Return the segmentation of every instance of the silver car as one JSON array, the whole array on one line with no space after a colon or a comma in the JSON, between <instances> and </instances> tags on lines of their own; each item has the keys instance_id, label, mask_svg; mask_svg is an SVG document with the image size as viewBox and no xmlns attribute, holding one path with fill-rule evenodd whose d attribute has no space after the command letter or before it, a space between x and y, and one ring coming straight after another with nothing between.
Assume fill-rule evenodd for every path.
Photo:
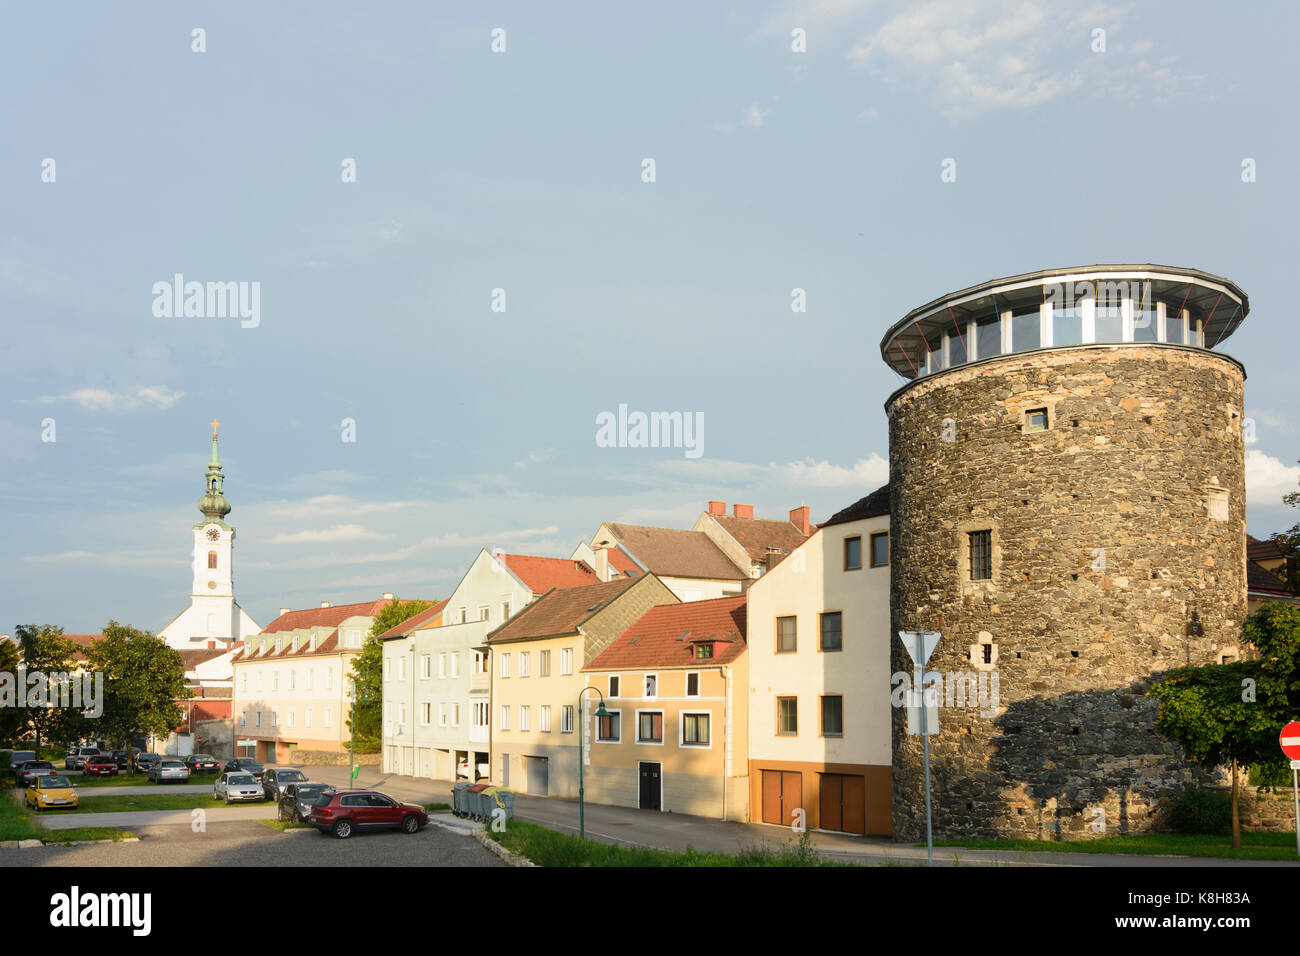
<instances>
[{"instance_id":1,"label":"silver car","mask_svg":"<svg viewBox=\"0 0 1300 956\"><path fill-rule=\"evenodd\" d=\"M235 802L261 802L264 798L264 787L251 773L243 772L224 773L218 780L214 787L213 799L224 799L227 804Z\"/></svg>"},{"instance_id":2,"label":"silver car","mask_svg":"<svg viewBox=\"0 0 1300 956\"><path fill-rule=\"evenodd\" d=\"M163 759L148 770L147 778L149 782L165 783L169 781L178 781L183 783L189 780L190 772L183 762L177 759Z\"/></svg>"}]
</instances>

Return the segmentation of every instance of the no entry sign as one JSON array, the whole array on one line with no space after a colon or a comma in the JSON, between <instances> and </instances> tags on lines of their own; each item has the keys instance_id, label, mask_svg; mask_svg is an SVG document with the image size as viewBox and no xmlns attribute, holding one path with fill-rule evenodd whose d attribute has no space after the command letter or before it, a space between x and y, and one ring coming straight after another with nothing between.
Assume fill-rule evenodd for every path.
<instances>
[{"instance_id":1,"label":"no entry sign","mask_svg":"<svg viewBox=\"0 0 1300 956\"><path fill-rule=\"evenodd\" d=\"M1287 724L1282 730L1280 736L1280 743L1282 751L1292 760L1300 760L1300 721L1294 721Z\"/></svg>"}]
</instances>

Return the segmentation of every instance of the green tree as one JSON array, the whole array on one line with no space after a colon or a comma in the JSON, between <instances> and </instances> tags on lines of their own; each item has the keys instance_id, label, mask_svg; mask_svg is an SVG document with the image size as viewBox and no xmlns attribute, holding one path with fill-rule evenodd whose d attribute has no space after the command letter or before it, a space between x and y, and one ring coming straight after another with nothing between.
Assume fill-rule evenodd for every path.
<instances>
[{"instance_id":1,"label":"green tree","mask_svg":"<svg viewBox=\"0 0 1300 956\"><path fill-rule=\"evenodd\" d=\"M0 701L0 742L11 744L18 737L22 724L22 712L19 706L6 706ZM12 640L2 640L0 644L0 675L9 675L9 680L16 681L19 656L18 646ZM15 686L15 696L18 691Z\"/></svg>"},{"instance_id":2,"label":"green tree","mask_svg":"<svg viewBox=\"0 0 1300 956\"><path fill-rule=\"evenodd\" d=\"M1272 534L1270 539L1277 543L1287 561L1286 567L1281 571L1281 575L1293 592L1300 593L1300 522L1296 522L1290 529ZM1292 507L1300 508L1300 491L1294 491L1283 496L1283 502Z\"/></svg>"},{"instance_id":3,"label":"green tree","mask_svg":"<svg viewBox=\"0 0 1300 956\"><path fill-rule=\"evenodd\" d=\"M1181 744L1190 760L1207 769L1229 765L1232 778L1232 832L1234 848L1241 848L1239 805L1240 770L1244 766L1258 767L1264 775L1275 774L1283 758L1277 740L1282 726L1296 714L1295 705L1300 699L1300 607L1275 602L1261 607L1242 623L1242 640L1258 650L1259 658L1228 664L1173 669L1148 692L1160 701L1156 731Z\"/></svg>"},{"instance_id":4,"label":"green tree","mask_svg":"<svg viewBox=\"0 0 1300 956\"><path fill-rule=\"evenodd\" d=\"M431 602L415 600L387 605L376 617L360 653L353 661L352 676L354 683L354 698L347 725L355 738L356 753L378 753L382 744L382 644L378 639L379 635L429 608Z\"/></svg>"},{"instance_id":5,"label":"green tree","mask_svg":"<svg viewBox=\"0 0 1300 956\"><path fill-rule=\"evenodd\" d=\"M76 646L71 639L64 637L62 628L50 625L20 625L15 628L15 636L22 661L29 675L39 673L47 679L53 675L66 674L75 670ZM22 706L19 710L18 735L23 736L29 733L35 737L34 749L39 753L43 742L47 744L56 737L66 740L77 739L81 726L80 715L66 708ZM17 692L22 693L27 689L19 687Z\"/></svg>"},{"instance_id":6,"label":"green tree","mask_svg":"<svg viewBox=\"0 0 1300 956\"><path fill-rule=\"evenodd\" d=\"M176 700L191 696L185 685L185 668L180 653L166 644L161 638L111 620L103 630L103 637L92 646L89 655L93 667L104 674L105 686L103 713L96 721L98 737L127 746L134 737L149 735L165 736L183 722L185 710Z\"/></svg>"}]
</instances>

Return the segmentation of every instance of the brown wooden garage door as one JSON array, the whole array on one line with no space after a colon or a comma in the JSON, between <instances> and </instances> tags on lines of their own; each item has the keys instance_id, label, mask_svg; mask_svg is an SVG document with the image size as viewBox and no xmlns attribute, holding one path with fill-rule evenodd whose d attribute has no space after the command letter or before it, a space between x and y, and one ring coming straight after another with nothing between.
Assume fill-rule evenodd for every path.
<instances>
[{"instance_id":1,"label":"brown wooden garage door","mask_svg":"<svg viewBox=\"0 0 1300 956\"><path fill-rule=\"evenodd\" d=\"M794 810L802 806L802 791L801 774L797 772L762 770L762 822L789 826L793 822L792 817Z\"/></svg>"},{"instance_id":2,"label":"brown wooden garage door","mask_svg":"<svg viewBox=\"0 0 1300 956\"><path fill-rule=\"evenodd\" d=\"M865 780L860 776L836 774L820 774L819 817L819 828L859 834L866 834L866 803Z\"/></svg>"}]
</instances>

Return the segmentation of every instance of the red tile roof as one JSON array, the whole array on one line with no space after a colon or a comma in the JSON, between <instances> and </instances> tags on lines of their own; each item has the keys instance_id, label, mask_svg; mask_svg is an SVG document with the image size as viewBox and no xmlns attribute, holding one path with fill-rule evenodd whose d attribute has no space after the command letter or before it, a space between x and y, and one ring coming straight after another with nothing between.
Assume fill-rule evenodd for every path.
<instances>
[{"instance_id":1,"label":"red tile roof","mask_svg":"<svg viewBox=\"0 0 1300 956\"><path fill-rule=\"evenodd\" d=\"M746 649L746 597L742 595L715 599L652 607L587 666L584 671L655 667L715 666L734 662ZM694 648L698 643L714 643L713 658L697 661Z\"/></svg>"},{"instance_id":2,"label":"red tile roof","mask_svg":"<svg viewBox=\"0 0 1300 956\"><path fill-rule=\"evenodd\" d=\"M723 515L708 516L739 543L753 561L765 562L770 551L788 554L798 547L808 537L790 521L747 518Z\"/></svg>"},{"instance_id":3,"label":"red tile roof","mask_svg":"<svg viewBox=\"0 0 1300 956\"><path fill-rule=\"evenodd\" d=\"M407 636L422 625L438 617L445 609L448 599L444 599L424 611L420 612L379 635L378 639L382 641L394 638Z\"/></svg>"},{"instance_id":4,"label":"red tile roof","mask_svg":"<svg viewBox=\"0 0 1300 956\"><path fill-rule=\"evenodd\" d=\"M538 557L528 555L499 553L497 557L536 595L556 588L571 588L597 583L594 570L584 561L562 558Z\"/></svg>"},{"instance_id":5,"label":"red tile roof","mask_svg":"<svg viewBox=\"0 0 1300 956\"><path fill-rule=\"evenodd\" d=\"M1277 543L1271 540L1260 540L1248 534L1246 552L1249 560L1274 560L1284 558L1283 554Z\"/></svg>"},{"instance_id":6,"label":"red tile roof","mask_svg":"<svg viewBox=\"0 0 1300 956\"><path fill-rule=\"evenodd\" d=\"M740 569L702 532L613 523L605 523L621 548L656 575L729 580L743 580L749 577L748 572Z\"/></svg>"},{"instance_id":7,"label":"red tile roof","mask_svg":"<svg viewBox=\"0 0 1300 956\"><path fill-rule=\"evenodd\" d=\"M576 587L551 590L535 600L505 623L487 635L486 642L492 644L575 633L580 625L611 602L639 579L621 578L611 581Z\"/></svg>"},{"instance_id":8,"label":"red tile roof","mask_svg":"<svg viewBox=\"0 0 1300 956\"><path fill-rule=\"evenodd\" d=\"M620 548L609 548L607 554L607 559L611 568L619 572L632 576L640 575L641 571L634 561Z\"/></svg>"},{"instance_id":9,"label":"red tile roof","mask_svg":"<svg viewBox=\"0 0 1300 956\"><path fill-rule=\"evenodd\" d=\"M1269 571L1249 559L1247 565L1247 583L1249 592L1270 593L1290 597L1292 593L1284 582Z\"/></svg>"},{"instance_id":10,"label":"red tile roof","mask_svg":"<svg viewBox=\"0 0 1300 956\"><path fill-rule=\"evenodd\" d=\"M179 651L186 671L193 670L199 665L223 655L228 651L221 649L205 649L191 649Z\"/></svg>"},{"instance_id":11,"label":"red tile roof","mask_svg":"<svg viewBox=\"0 0 1300 956\"><path fill-rule=\"evenodd\" d=\"M394 602L394 599L382 598L377 601L303 609L282 614L264 628L262 633L275 633L305 628L325 626L335 628L348 618L357 616L368 617L376 617L384 608L393 603L411 603L407 601Z\"/></svg>"}]
</instances>

